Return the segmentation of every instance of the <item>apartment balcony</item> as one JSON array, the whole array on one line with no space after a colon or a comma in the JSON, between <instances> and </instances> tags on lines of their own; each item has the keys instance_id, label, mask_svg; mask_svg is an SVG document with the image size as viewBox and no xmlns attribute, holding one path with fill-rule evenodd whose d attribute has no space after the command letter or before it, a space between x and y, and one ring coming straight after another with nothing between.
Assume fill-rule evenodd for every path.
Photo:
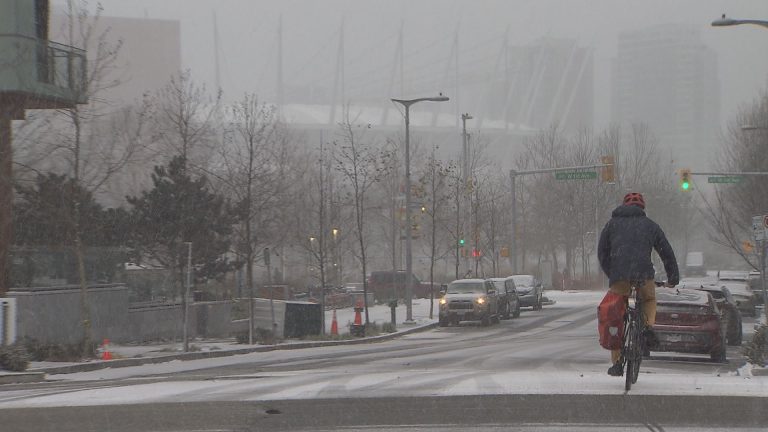
<instances>
[{"instance_id":1,"label":"apartment balcony","mask_svg":"<svg viewBox=\"0 0 768 432\"><path fill-rule=\"evenodd\" d=\"M54 42L17 34L0 34L0 104L10 102L18 109L49 109L70 108L77 104L87 103L86 90L86 56L83 50Z\"/></svg>"}]
</instances>

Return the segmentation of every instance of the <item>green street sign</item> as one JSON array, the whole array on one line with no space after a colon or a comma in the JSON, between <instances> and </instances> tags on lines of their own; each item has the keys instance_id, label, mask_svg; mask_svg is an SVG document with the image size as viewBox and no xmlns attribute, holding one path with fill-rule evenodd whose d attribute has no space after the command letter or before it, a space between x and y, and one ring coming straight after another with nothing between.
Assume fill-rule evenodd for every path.
<instances>
[{"instance_id":1,"label":"green street sign","mask_svg":"<svg viewBox=\"0 0 768 432\"><path fill-rule=\"evenodd\" d=\"M731 184L740 183L744 180L744 176L715 176L711 177L708 177L708 183L719 184Z\"/></svg>"},{"instance_id":2,"label":"green street sign","mask_svg":"<svg viewBox=\"0 0 768 432\"><path fill-rule=\"evenodd\" d=\"M558 180L578 180L597 179L597 171L576 171L574 172L556 172L554 177Z\"/></svg>"}]
</instances>

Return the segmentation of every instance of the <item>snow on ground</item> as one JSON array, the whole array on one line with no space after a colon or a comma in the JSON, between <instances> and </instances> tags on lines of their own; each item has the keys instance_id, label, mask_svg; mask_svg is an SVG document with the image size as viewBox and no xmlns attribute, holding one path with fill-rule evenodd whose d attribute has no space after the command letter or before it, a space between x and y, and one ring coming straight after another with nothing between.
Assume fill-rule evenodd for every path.
<instances>
[{"instance_id":1,"label":"snow on ground","mask_svg":"<svg viewBox=\"0 0 768 432\"><path fill-rule=\"evenodd\" d=\"M588 395L624 393L624 380L610 377L602 373L576 373L572 371L506 372L475 374L465 378L467 370L430 370L372 373L354 376L331 370L316 370L284 374L258 374L259 379L232 379L151 383L100 388L91 388L31 397L17 390L0 393L0 408L110 405L161 402L188 402L210 400L252 401L261 400L398 396L513 394L571 394ZM745 377L723 376L695 376L643 373L630 392L635 395L768 396L768 380L749 379Z\"/></svg>"},{"instance_id":2,"label":"snow on ground","mask_svg":"<svg viewBox=\"0 0 768 432\"><path fill-rule=\"evenodd\" d=\"M592 356L605 354L597 348L583 353L581 361L551 361L542 366L520 370L491 366L412 369L406 365L394 365L403 369L382 370L388 359L373 357L374 350L382 346L376 345L336 346L297 350L263 352L213 359L184 361L52 376L52 380L83 381L133 378L135 384L85 388L52 393L18 390L0 392L0 408L44 406L67 406L125 404L169 401L178 402L209 400L258 400L390 396L502 394L624 394L624 379L606 376L604 362L595 362ZM631 394L648 395L750 396L768 397L768 377L751 377L746 366L735 373L700 373L669 369L661 362L643 363L638 383L632 387ZM255 367L252 373L195 380L148 382L180 372L231 365L244 365L252 363L294 365L298 370L261 372ZM597 305L605 292L601 291L547 291L544 295L557 302L544 308L565 309ZM371 349L370 361L339 367L311 367L314 356L356 352ZM440 340L465 333L460 328L459 333L438 330L410 335L386 343L394 351L430 339ZM535 354L535 340L520 332L514 355L521 357ZM429 300L414 300L414 318L423 321L428 315ZM389 311L386 306L377 306L370 309L372 320L389 320ZM589 322L577 327L563 327L576 336L595 323ZM440 364L444 352L427 352L423 356L433 356L435 364ZM541 313L525 311L522 319L538 319ZM355 315L345 310L339 320L341 329L344 321ZM404 317L404 305L398 308L398 324ZM568 314L550 324L564 326L560 321L568 319ZM495 358L503 363L506 351ZM594 344L593 337L583 341ZM511 321L512 329L517 321ZM573 336L577 343L582 340Z\"/></svg>"},{"instance_id":3,"label":"snow on ground","mask_svg":"<svg viewBox=\"0 0 768 432\"><path fill-rule=\"evenodd\" d=\"M433 321L437 321L438 307L438 299L434 299L433 319L429 319L430 299L412 299L412 317L416 325L425 324ZM391 321L391 308L384 303L383 305L369 305L368 312L370 321L380 325ZM355 316L355 312L353 307L336 309L337 319L340 334L349 333L349 326L354 322ZM399 331L414 325L412 324L404 324L406 317L406 306L403 304L398 304L396 311L396 325ZM326 318L326 332L329 333L331 328L333 311L330 310L325 312ZM365 321L365 310L361 314L361 319L364 324Z\"/></svg>"}]
</instances>

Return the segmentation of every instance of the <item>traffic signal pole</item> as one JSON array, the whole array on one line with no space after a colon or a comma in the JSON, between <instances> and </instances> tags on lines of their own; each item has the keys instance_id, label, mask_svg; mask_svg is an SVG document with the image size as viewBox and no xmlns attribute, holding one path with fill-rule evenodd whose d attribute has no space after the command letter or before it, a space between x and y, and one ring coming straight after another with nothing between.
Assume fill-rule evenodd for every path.
<instances>
[{"instance_id":1,"label":"traffic signal pole","mask_svg":"<svg viewBox=\"0 0 768 432\"><path fill-rule=\"evenodd\" d=\"M511 196L512 200L511 204L512 218L512 244L510 248L510 256L512 263L512 268L513 274L517 274L517 244L518 246L517 233L516 188L516 177L521 176L546 173L551 173L573 171L601 168L614 167L613 163L599 164L563 167L551 168L546 168L522 171L510 170L510 174Z\"/></svg>"}]
</instances>

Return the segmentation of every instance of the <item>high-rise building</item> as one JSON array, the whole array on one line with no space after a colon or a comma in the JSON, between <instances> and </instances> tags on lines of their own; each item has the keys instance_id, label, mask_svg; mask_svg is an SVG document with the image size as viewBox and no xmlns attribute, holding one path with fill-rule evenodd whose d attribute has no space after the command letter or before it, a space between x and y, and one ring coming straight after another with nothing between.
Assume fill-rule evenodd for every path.
<instances>
[{"instance_id":1,"label":"high-rise building","mask_svg":"<svg viewBox=\"0 0 768 432\"><path fill-rule=\"evenodd\" d=\"M621 125L624 130L629 130L632 124L645 123L660 140L662 145L671 149L677 166L689 166L695 169L706 168L712 162L709 158L715 145L719 128L720 91L717 70L717 59L714 50L704 45L696 28L680 25L666 24L634 31L623 32L619 35L617 57L614 63L612 93L612 121Z\"/></svg>"},{"instance_id":2,"label":"high-rise building","mask_svg":"<svg viewBox=\"0 0 768 432\"><path fill-rule=\"evenodd\" d=\"M144 93L156 91L167 83L173 75L181 71L181 42L179 21L144 18L132 18L105 16L99 16L90 47L82 47L88 49L90 58L98 54L99 38L103 35L108 47L113 47L120 43L117 59L109 68L105 82L119 82L119 85L108 85L99 98L118 104L130 103L140 99ZM67 16L60 14L52 14L51 32L62 40L67 38Z\"/></svg>"}]
</instances>

